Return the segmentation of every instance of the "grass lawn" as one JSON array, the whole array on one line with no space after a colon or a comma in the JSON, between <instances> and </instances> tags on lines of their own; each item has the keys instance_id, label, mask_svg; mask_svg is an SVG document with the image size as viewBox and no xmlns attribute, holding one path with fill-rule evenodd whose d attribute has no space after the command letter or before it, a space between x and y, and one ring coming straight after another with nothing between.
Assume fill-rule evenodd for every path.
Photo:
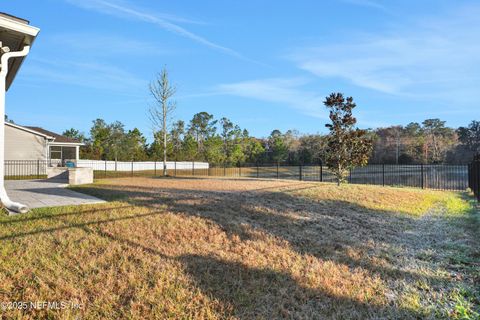
<instances>
[{"instance_id":1,"label":"grass lawn","mask_svg":"<svg viewBox=\"0 0 480 320\"><path fill-rule=\"evenodd\" d=\"M155 318L192 319L362 319L398 319L439 318L478 319L480 310L480 216L468 195L460 193L355 185L337 186L333 184L278 180L220 179L162 179L136 177L105 180L75 189L112 201L106 204L35 210L27 215L0 218L0 302L25 301L68 301L79 305L60 309L2 310L4 317L32 318L139 319Z\"/></svg>"}]
</instances>

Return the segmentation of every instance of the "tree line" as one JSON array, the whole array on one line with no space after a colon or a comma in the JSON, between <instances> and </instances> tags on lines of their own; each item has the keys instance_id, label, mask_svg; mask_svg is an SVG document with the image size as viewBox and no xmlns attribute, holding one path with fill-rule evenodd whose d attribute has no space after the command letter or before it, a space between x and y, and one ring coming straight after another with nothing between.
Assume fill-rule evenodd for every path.
<instances>
[{"instance_id":1,"label":"tree line","mask_svg":"<svg viewBox=\"0 0 480 320\"><path fill-rule=\"evenodd\" d=\"M420 123L413 122L405 126L393 126L372 130L372 134L375 142L372 154L369 161L373 163L416 164L420 163L429 164L439 164L443 163L452 164L465 164L471 162L475 154L480 153L480 121L473 120L468 126L456 128L451 128L446 126L446 122L439 119L428 119Z\"/></svg>"},{"instance_id":2,"label":"tree line","mask_svg":"<svg viewBox=\"0 0 480 320\"><path fill-rule=\"evenodd\" d=\"M274 129L269 136L264 138L252 137L247 130L241 128L225 117L218 119L206 112L201 112L194 115L188 124L181 120L174 122L167 134L167 159L174 161L206 161L213 165L233 165L251 163L268 163L305 164L318 163L325 160L328 144L328 134L301 134L295 130L282 131ZM366 131L374 143L372 151L368 159L369 163L413 164L418 163L430 164L439 163L461 164L470 162L475 154L480 152L480 121L473 121L467 126L454 129L445 126L445 122L438 119L429 119L419 123L411 123L406 126L393 126ZM137 128L127 130L122 122L117 121L107 124L102 118L93 121L88 137L75 129L65 130L64 135L84 142L85 146L81 148L81 159L131 161L161 160L163 152L162 132L158 131L154 134L154 141L149 144L143 133Z\"/></svg>"},{"instance_id":3,"label":"tree line","mask_svg":"<svg viewBox=\"0 0 480 320\"><path fill-rule=\"evenodd\" d=\"M301 134L295 130L286 131L274 130L265 138L254 137L227 118L215 119L214 115L204 112L195 113L188 124L181 120L172 123L172 114L176 105L173 99L176 92L175 86L171 84L167 70L164 68L150 84L149 89L153 103L148 111L148 115L153 127L153 142L149 144L143 133L137 127L127 131L123 123L116 121L107 124L102 118L94 120L88 136L72 128L62 134L85 143L80 155L83 159L94 159L128 161L141 161L148 160L163 161L166 175L166 160L183 161L204 161L214 165L262 164L266 163L309 164L324 162L336 167L339 172L348 167L370 163L415 164L458 163L469 163L475 154L480 152L480 121L472 121L467 127L451 128L446 126L446 122L439 119L428 119L420 123L413 122L405 126L393 126L382 128L362 130L355 127L357 121L351 112L356 106L351 97L346 98L340 93L333 93L325 99L324 105L329 111L330 123L326 124L329 134Z\"/></svg>"},{"instance_id":4,"label":"tree line","mask_svg":"<svg viewBox=\"0 0 480 320\"><path fill-rule=\"evenodd\" d=\"M181 120L174 122L167 134L166 152L168 160L177 161L204 161L214 164L224 164L235 165L239 163L262 161L265 151L262 139L258 139L250 136L247 130L241 128L225 117L218 120L212 115L206 112L196 113L187 124ZM62 134L86 143L80 150L82 159L132 161L161 160L164 151L163 132L159 131L155 132L153 142L149 144L143 133L137 128L126 130L124 124L118 121L108 123L101 119L95 119L93 123L88 136L73 128L66 131Z\"/></svg>"}]
</instances>

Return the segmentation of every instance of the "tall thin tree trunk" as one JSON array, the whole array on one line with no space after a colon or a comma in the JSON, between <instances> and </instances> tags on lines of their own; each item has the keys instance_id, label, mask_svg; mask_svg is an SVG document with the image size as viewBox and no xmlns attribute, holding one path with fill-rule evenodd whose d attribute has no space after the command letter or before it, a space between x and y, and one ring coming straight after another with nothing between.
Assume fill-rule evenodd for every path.
<instances>
[{"instance_id":1,"label":"tall thin tree trunk","mask_svg":"<svg viewBox=\"0 0 480 320\"><path fill-rule=\"evenodd\" d=\"M151 120L154 126L155 133L161 130L162 131L163 145L163 176L167 176L167 124L168 120L167 118L174 109L176 104L169 100L175 93L176 89L169 84L167 70L164 68L158 75L155 81L152 82L149 87L151 95L152 95L155 101L155 105L151 107L149 111Z\"/></svg>"},{"instance_id":2,"label":"tall thin tree trunk","mask_svg":"<svg viewBox=\"0 0 480 320\"><path fill-rule=\"evenodd\" d=\"M163 107L163 176L167 176L167 163L166 165L167 157L167 127L166 123L167 119L167 106L164 102Z\"/></svg>"}]
</instances>

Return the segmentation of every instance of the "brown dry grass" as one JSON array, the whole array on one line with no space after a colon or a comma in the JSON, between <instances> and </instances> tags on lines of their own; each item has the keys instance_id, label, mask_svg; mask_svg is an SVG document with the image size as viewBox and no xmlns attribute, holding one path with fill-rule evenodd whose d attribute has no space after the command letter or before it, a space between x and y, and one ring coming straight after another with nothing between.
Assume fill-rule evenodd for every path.
<instances>
[{"instance_id":1,"label":"brown dry grass","mask_svg":"<svg viewBox=\"0 0 480 320\"><path fill-rule=\"evenodd\" d=\"M360 186L336 186L331 184L241 179L175 179L124 178L101 181L78 190L113 201L102 205L39 210L26 216L1 218L0 281L0 301L68 300L81 303L81 309L9 311L4 315L21 317L104 318L114 319L177 318L211 319L228 318L251 319L290 318L294 319L423 318L474 316L478 303L478 244L471 233L479 230L468 212L469 206L461 194L404 189Z\"/></svg>"}]
</instances>

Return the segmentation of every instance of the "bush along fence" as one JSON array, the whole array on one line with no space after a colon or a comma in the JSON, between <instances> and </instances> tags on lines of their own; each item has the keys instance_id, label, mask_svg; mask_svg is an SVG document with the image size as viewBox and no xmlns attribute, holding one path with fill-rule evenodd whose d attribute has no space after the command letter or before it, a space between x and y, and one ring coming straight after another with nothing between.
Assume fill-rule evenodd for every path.
<instances>
[{"instance_id":1,"label":"bush along fence","mask_svg":"<svg viewBox=\"0 0 480 320\"><path fill-rule=\"evenodd\" d=\"M371 164L364 167L359 167L350 171L347 179L349 183L391 186L402 186L444 190L465 190L469 187L478 195L478 184L479 164L478 160L469 165L411 165ZM306 181L335 182L335 177L327 167L320 164L298 165L287 165L279 163L273 164L244 164L237 166L211 166L205 162L182 162L168 161L167 166L167 172L169 176L192 176L233 177L283 179L290 179ZM107 178L141 176L161 176L163 172L163 162L157 161L134 162L136 161L121 162L98 160L79 160L77 166L94 168L94 178ZM47 165L57 165L45 160L6 160L5 165L6 179L28 179L45 178Z\"/></svg>"},{"instance_id":2,"label":"bush along fence","mask_svg":"<svg viewBox=\"0 0 480 320\"><path fill-rule=\"evenodd\" d=\"M478 200L480 201L480 155L477 155L472 162L468 167L468 185Z\"/></svg>"}]
</instances>

